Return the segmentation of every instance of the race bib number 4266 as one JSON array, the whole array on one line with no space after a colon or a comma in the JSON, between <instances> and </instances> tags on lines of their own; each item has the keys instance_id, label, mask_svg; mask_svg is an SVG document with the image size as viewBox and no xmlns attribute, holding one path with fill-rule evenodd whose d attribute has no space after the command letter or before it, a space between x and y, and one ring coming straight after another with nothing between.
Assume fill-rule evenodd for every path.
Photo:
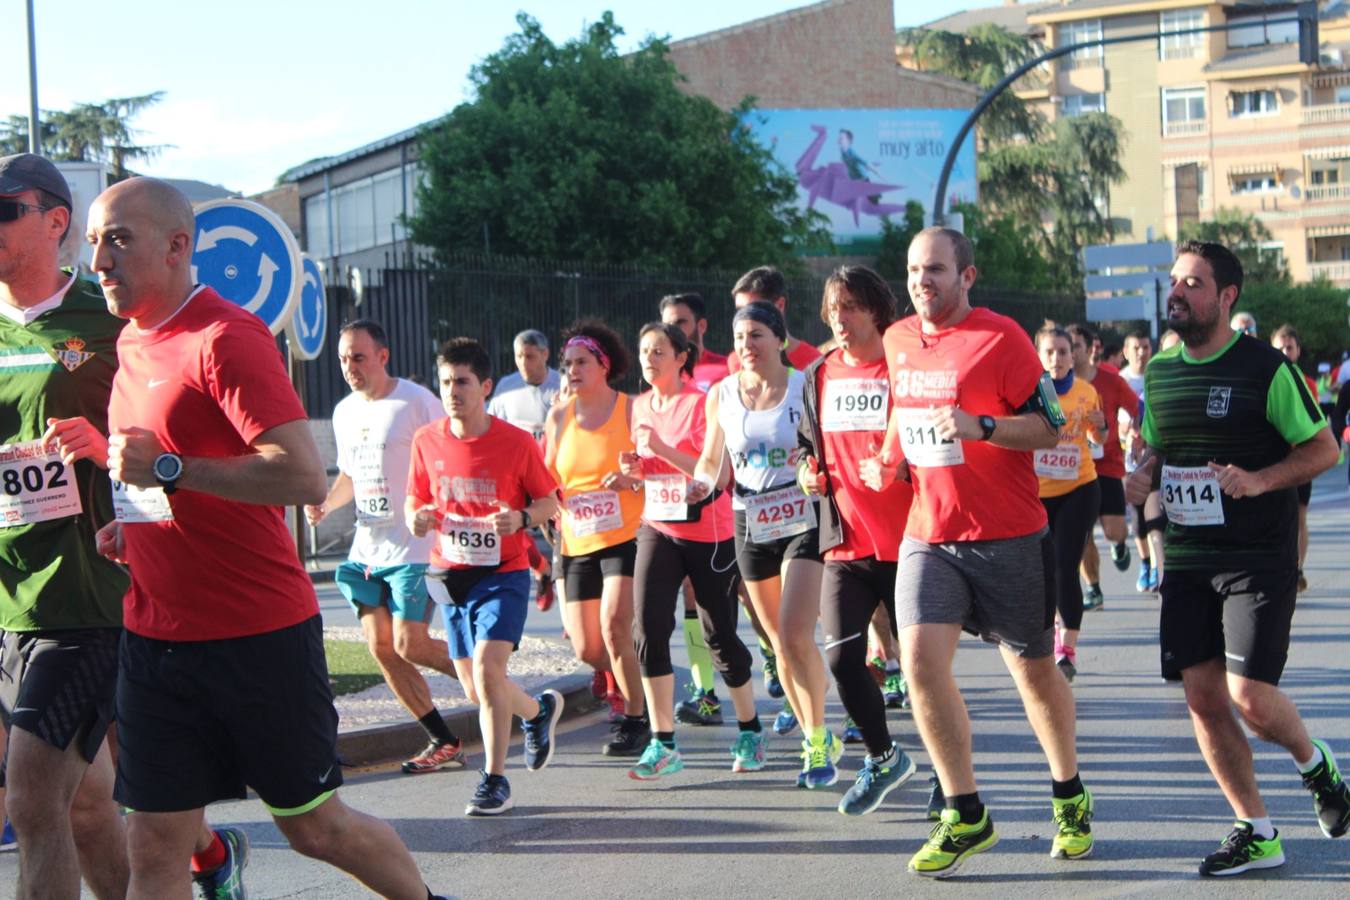
<instances>
[{"instance_id":1,"label":"race bib number 4266","mask_svg":"<svg viewBox=\"0 0 1350 900\"><path fill-rule=\"evenodd\" d=\"M0 524L6 527L35 523L82 513L82 505L74 475L62 461L56 448L46 448L40 440L0 446Z\"/></svg>"}]
</instances>

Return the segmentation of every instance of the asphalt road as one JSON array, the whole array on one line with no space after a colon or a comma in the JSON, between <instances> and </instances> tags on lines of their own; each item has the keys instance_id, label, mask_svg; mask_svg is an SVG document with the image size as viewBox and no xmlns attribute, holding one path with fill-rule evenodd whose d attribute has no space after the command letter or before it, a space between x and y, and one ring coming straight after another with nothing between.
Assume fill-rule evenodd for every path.
<instances>
[{"instance_id":1,"label":"asphalt road","mask_svg":"<svg viewBox=\"0 0 1350 900\"><path fill-rule=\"evenodd\" d=\"M599 755L609 730L597 712L564 724L551 768L534 774L520 768L517 745L508 766L517 808L498 819L467 819L461 813L478 779L472 769L410 778L389 767L350 773L342 795L353 806L388 819L399 830L435 891L458 897L680 897L947 896L978 897L1267 897L1285 892L1301 898L1350 897L1350 839L1327 841L1316 827L1310 800L1285 752L1268 744L1255 743L1259 779L1289 860L1284 868L1220 881L1198 879L1194 866L1228 832L1232 816L1196 750L1180 689L1158 678L1155 597L1134 593L1133 572L1117 573L1106 563L1106 610L1089 614L1084 625L1076 693L1082 776L1097 797L1096 851L1076 863L1050 860L1049 773L995 649L966 640L957 658L958 676L974 721L977 774L1002 842L970 861L953 883L934 883L906 875L905 862L926 836L927 763L907 714L892 712L892 728L920 762L920 774L869 817L850 820L834 808L860 758L846 755L840 785L816 792L795 789L796 739L776 739L766 771L743 776L728 771L734 726L683 729L678 733L687 768L667 781L646 785L626 778L627 763ZM1350 552L1350 506L1343 468L1320 479L1312 508L1313 541L1307 571L1312 588L1300 598L1289 665L1283 682L1314 734L1328 740L1350 770ZM289 852L257 800L213 805L211 821L241 825L252 839L253 856L247 875L251 898L360 898L369 894L334 870ZM13 896L14 857L0 857L0 897ZM532 618L531 632L557 634L556 611ZM770 719L776 707L759 688L761 714ZM335 594L325 600L326 616L343 614ZM832 692L831 720L843 714Z\"/></svg>"}]
</instances>

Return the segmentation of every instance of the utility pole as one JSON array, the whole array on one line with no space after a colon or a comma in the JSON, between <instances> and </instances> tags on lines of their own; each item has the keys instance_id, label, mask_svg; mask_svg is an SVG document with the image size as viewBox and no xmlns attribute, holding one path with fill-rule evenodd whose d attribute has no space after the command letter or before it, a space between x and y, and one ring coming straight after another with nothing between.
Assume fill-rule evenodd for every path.
<instances>
[{"instance_id":1,"label":"utility pole","mask_svg":"<svg viewBox=\"0 0 1350 900\"><path fill-rule=\"evenodd\" d=\"M42 149L41 144L37 83L36 49L33 0L26 0L30 101L28 139L30 153L40 154Z\"/></svg>"}]
</instances>

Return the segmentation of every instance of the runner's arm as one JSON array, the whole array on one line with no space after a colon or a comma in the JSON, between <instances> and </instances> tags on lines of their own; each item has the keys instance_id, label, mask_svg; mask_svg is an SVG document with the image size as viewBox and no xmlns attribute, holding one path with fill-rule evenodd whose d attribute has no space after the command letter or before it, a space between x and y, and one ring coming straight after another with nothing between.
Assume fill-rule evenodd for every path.
<instances>
[{"instance_id":1,"label":"runner's arm","mask_svg":"<svg viewBox=\"0 0 1350 900\"><path fill-rule=\"evenodd\" d=\"M1329 429L1324 427L1315 433L1313 437L1293 447L1288 455L1280 462L1252 472L1232 465L1209 464L1209 468L1217 475L1222 492L1236 498L1249 497L1306 483L1336 464L1339 458L1339 450Z\"/></svg>"},{"instance_id":2,"label":"runner's arm","mask_svg":"<svg viewBox=\"0 0 1350 900\"><path fill-rule=\"evenodd\" d=\"M725 449L725 439L718 417L719 402L717 391L712 391L707 396L705 403L706 430L704 445L694 468L692 481L687 491L687 499L691 502L698 502L711 493L708 483L724 489L729 481L727 469L724 463Z\"/></svg>"},{"instance_id":3,"label":"runner's arm","mask_svg":"<svg viewBox=\"0 0 1350 900\"><path fill-rule=\"evenodd\" d=\"M354 499L354 488L350 476L343 472L339 472L322 504L305 506L305 515L311 526L316 526L328 513L341 508Z\"/></svg>"},{"instance_id":4,"label":"runner's arm","mask_svg":"<svg viewBox=\"0 0 1350 900\"><path fill-rule=\"evenodd\" d=\"M235 501L265 505L321 504L327 493L325 470L307 420L298 419L269 428L258 435L251 444L252 453L240 456L219 458L185 457L178 487ZM152 464L165 451L156 435L147 429L133 428L115 432L110 439L109 469L112 479L141 487L158 487Z\"/></svg>"}]
</instances>

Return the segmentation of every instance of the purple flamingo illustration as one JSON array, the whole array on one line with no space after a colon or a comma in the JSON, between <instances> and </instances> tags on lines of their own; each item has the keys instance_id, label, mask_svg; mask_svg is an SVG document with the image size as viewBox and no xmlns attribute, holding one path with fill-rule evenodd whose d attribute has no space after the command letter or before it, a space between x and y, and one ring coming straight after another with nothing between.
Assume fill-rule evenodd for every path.
<instances>
[{"instance_id":1,"label":"purple flamingo illustration","mask_svg":"<svg viewBox=\"0 0 1350 900\"><path fill-rule=\"evenodd\" d=\"M899 184L881 184L851 177L848 167L842 162L834 162L815 168L816 160L826 140L827 130L823 125L811 125L817 136L795 164L799 185L809 193L808 208L813 208L818 197L852 211L855 225L859 224L860 213L878 216L903 212L904 205L879 203L875 200L884 192L901 188Z\"/></svg>"}]
</instances>

